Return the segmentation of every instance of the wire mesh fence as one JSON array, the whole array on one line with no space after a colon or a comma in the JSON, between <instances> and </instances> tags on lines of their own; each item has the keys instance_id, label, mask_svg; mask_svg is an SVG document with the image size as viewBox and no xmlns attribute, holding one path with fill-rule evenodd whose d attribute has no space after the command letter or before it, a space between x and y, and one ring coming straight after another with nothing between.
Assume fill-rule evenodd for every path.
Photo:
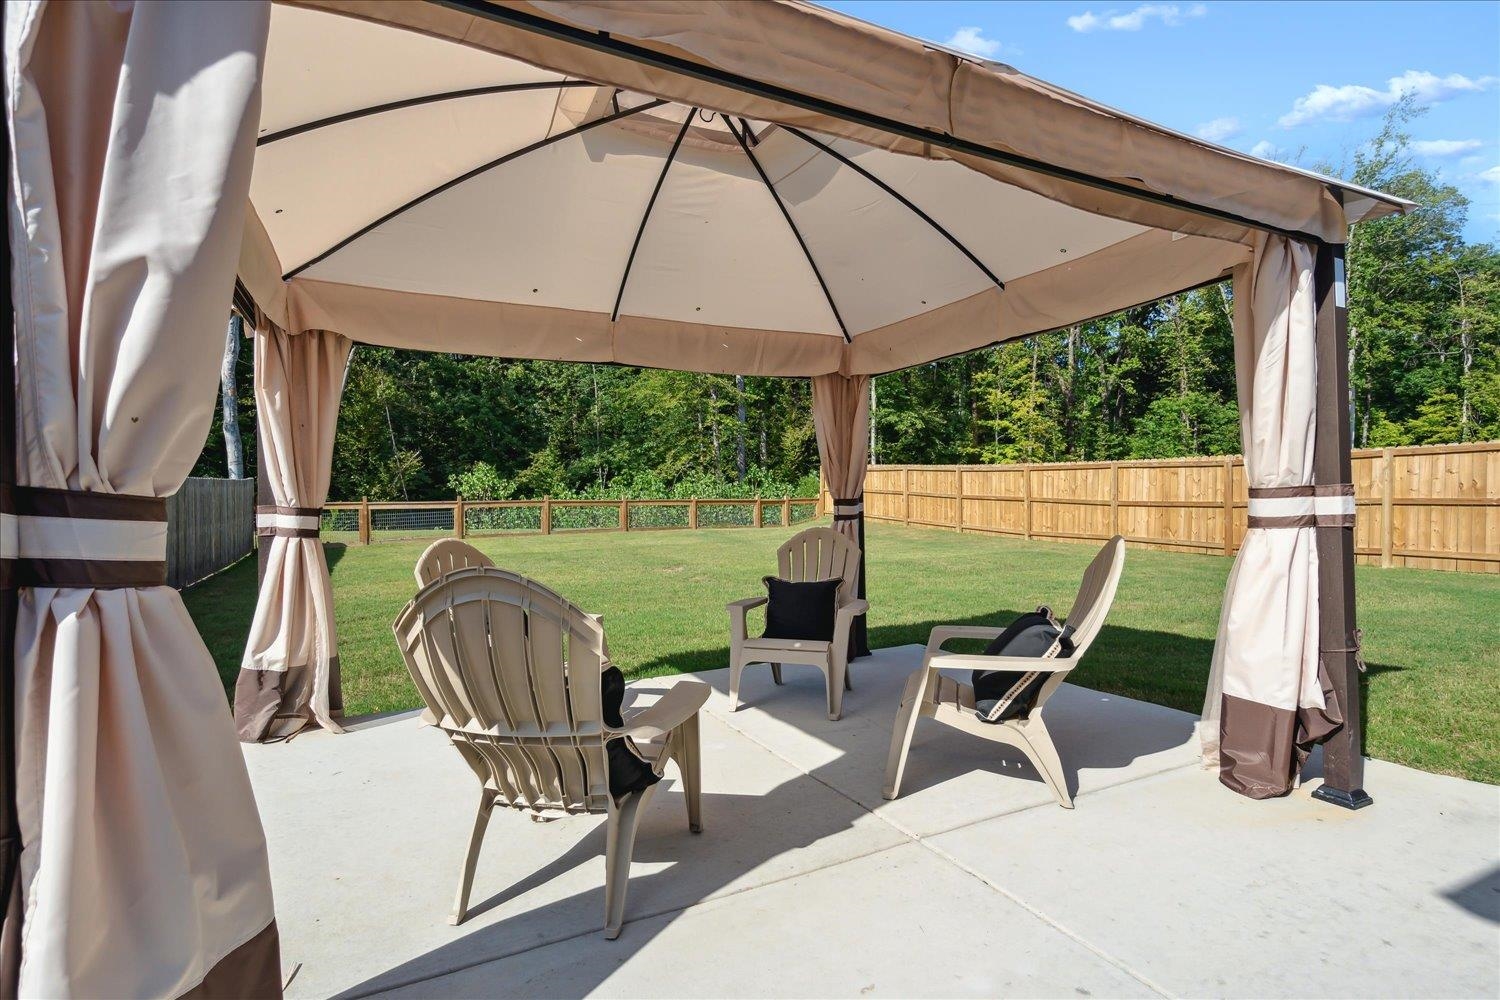
<instances>
[{"instance_id":1,"label":"wire mesh fence","mask_svg":"<svg viewBox=\"0 0 1500 1000\"><path fill-rule=\"evenodd\" d=\"M472 501L405 503L334 503L324 508L320 525L324 541L358 544L428 538L610 530L665 530L726 527L767 527L802 524L820 517L817 498L719 499L721 498L679 499Z\"/></svg>"}]
</instances>

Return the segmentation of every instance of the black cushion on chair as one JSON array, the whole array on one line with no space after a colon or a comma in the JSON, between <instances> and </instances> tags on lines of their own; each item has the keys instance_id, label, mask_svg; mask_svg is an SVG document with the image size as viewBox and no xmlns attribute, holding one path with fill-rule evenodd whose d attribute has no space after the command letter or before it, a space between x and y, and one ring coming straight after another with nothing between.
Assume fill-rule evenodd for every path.
<instances>
[{"instance_id":1,"label":"black cushion on chair","mask_svg":"<svg viewBox=\"0 0 1500 1000\"><path fill-rule=\"evenodd\" d=\"M649 763L642 759L629 737L616 737L606 742L610 793L616 800L629 793L641 791L661 780L661 776L654 772ZM617 729L623 727L622 707L626 684L622 673L617 667L611 666L601 672L601 713L606 726Z\"/></svg>"},{"instance_id":2,"label":"black cushion on chair","mask_svg":"<svg viewBox=\"0 0 1500 1000\"><path fill-rule=\"evenodd\" d=\"M791 582L768 576L764 580L769 599L766 608L766 624L762 638L819 641L833 641L840 579L805 582Z\"/></svg>"},{"instance_id":3,"label":"black cushion on chair","mask_svg":"<svg viewBox=\"0 0 1500 1000\"><path fill-rule=\"evenodd\" d=\"M983 722L997 723L1028 716L1049 674L1041 671L975 670L970 677L975 695L975 710ZM985 647L984 655L1044 657L1051 651L1054 658L1070 658L1073 652L1072 626L1060 625L1045 606L1019 617Z\"/></svg>"}]
</instances>

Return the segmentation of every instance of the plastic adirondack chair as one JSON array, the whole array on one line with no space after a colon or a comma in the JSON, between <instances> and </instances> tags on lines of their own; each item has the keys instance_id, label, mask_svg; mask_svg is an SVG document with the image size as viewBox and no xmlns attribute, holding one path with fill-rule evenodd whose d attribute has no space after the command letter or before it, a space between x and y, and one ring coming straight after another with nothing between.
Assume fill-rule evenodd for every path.
<instances>
[{"instance_id":1,"label":"plastic adirondack chair","mask_svg":"<svg viewBox=\"0 0 1500 1000\"><path fill-rule=\"evenodd\" d=\"M476 567L492 567L496 564L486 555L471 545L459 539L445 538L434 542L425 549L415 565L414 573L418 587L425 587L447 573L457 569Z\"/></svg>"},{"instance_id":2,"label":"plastic adirondack chair","mask_svg":"<svg viewBox=\"0 0 1500 1000\"><path fill-rule=\"evenodd\" d=\"M778 576L791 582L805 582L841 579L833 641L754 638L747 636L746 615L749 610L768 603L765 596L728 603L731 627L730 693L731 711L738 710L741 673L749 662L769 662L775 684L782 684L781 666L786 663L818 666L826 676L828 718L835 721L841 717L844 690L852 688L847 659L849 633L855 617L868 611L868 602L856 597L861 555L859 547L828 527L812 527L797 534L778 549Z\"/></svg>"},{"instance_id":3,"label":"plastic adirondack chair","mask_svg":"<svg viewBox=\"0 0 1500 1000\"><path fill-rule=\"evenodd\" d=\"M610 793L605 740L621 735L634 739L639 754L660 775L669 759L677 761L692 832L701 832L698 711L711 691L704 683L680 682L652 706L628 717L621 729L611 729L603 722L600 673L605 661L603 629L599 622L548 588L521 575L490 567L451 570L421 590L399 615L392 626L418 692L482 786L450 923L465 920L477 858L490 815L497 805L544 816L562 813L607 813L605 938L617 938L623 921L630 863L639 818L656 785L615 799Z\"/></svg>"},{"instance_id":4,"label":"plastic adirondack chair","mask_svg":"<svg viewBox=\"0 0 1500 1000\"><path fill-rule=\"evenodd\" d=\"M1066 622L1073 626L1074 653L1068 658L1025 657L947 654L942 651L943 644L956 638L992 640L1004 630L1000 628L965 626L938 626L931 631L922 667L906 681L890 744L883 793L885 799L897 798L918 716L930 717L971 734L1017 748L1025 754L1064 809L1074 807L1056 748L1041 715L1044 705L1072 669L1077 666L1101 628L1112 604L1125 562L1124 539L1116 535L1106 543L1088 567ZM975 707L974 688L940 674L942 669L1036 671L1049 674L1030 710L1022 717L998 723L983 722Z\"/></svg>"}]
</instances>

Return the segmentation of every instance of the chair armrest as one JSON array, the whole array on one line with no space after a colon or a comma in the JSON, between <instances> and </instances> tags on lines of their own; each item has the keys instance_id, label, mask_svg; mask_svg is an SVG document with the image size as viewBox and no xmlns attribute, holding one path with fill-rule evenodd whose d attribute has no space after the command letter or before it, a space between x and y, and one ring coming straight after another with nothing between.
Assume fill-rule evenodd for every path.
<instances>
[{"instance_id":1,"label":"chair armrest","mask_svg":"<svg viewBox=\"0 0 1500 1000\"><path fill-rule=\"evenodd\" d=\"M860 598L855 598L839 606L836 611L836 615L842 617L851 617L867 613L869 609L869 605L867 600Z\"/></svg>"},{"instance_id":2,"label":"chair armrest","mask_svg":"<svg viewBox=\"0 0 1500 1000\"><path fill-rule=\"evenodd\" d=\"M675 685L653 705L631 715L621 728L607 730L610 735L624 735L647 741L666 735L696 714L709 697L711 689L706 683L684 681Z\"/></svg>"},{"instance_id":3,"label":"chair armrest","mask_svg":"<svg viewBox=\"0 0 1500 1000\"><path fill-rule=\"evenodd\" d=\"M971 654L941 654L931 656L926 663L930 669L950 668L955 669L1034 671L1047 673L1068 671L1076 664L1073 658L1016 657L1012 656Z\"/></svg>"},{"instance_id":4,"label":"chair armrest","mask_svg":"<svg viewBox=\"0 0 1500 1000\"><path fill-rule=\"evenodd\" d=\"M731 614L738 612L742 614L751 609L762 605L768 603L768 597L764 596L748 598L728 603L727 608Z\"/></svg>"},{"instance_id":5,"label":"chair armrest","mask_svg":"<svg viewBox=\"0 0 1500 1000\"><path fill-rule=\"evenodd\" d=\"M731 602L726 606L730 616L731 642L743 642L748 638L746 617L749 610L767 604L769 599L766 595Z\"/></svg>"},{"instance_id":6,"label":"chair armrest","mask_svg":"<svg viewBox=\"0 0 1500 1000\"><path fill-rule=\"evenodd\" d=\"M996 638L1005 630L1001 627L949 625L935 627L931 630L927 647L929 653L936 654L947 641L958 638L992 640Z\"/></svg>"}]
</instances>

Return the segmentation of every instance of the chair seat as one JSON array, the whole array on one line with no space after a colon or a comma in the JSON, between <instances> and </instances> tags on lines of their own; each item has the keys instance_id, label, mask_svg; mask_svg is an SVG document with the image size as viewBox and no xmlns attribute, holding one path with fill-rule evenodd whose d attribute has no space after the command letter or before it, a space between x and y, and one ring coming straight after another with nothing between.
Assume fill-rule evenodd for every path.
<instances>
[{"instance_id":1,"label":"chair seat","mask_svg":"<svg viewBox=\"0 0 1500 1000\"><path fill-rule=\"evenodd\" d=\"M791 651L822 654L827 652L831 645L829 641L770 638L749 638L743 644L744 649L764 652Z\"/></svg>"}]
</instances>

